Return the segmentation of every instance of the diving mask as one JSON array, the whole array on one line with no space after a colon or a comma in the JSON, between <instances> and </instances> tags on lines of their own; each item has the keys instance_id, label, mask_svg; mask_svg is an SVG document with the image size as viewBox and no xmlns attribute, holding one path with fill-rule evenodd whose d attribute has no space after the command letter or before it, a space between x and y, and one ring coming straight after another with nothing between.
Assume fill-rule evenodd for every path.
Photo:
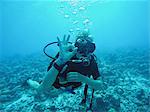
<instances>
[{"instance_id":1,"label":"diving mask","mask_svg":"<svg viewBox=\"0 0 150 112\"><path fill-rule=\"evenodd\" d=\"M77 39L75 45L76 48L77 46L78 50L77 51L81 53L88 54L89 53L93 53L95 50L95 44L91 42L88 40L80 38L81 39Z\"/></svg>"}]
</instances>

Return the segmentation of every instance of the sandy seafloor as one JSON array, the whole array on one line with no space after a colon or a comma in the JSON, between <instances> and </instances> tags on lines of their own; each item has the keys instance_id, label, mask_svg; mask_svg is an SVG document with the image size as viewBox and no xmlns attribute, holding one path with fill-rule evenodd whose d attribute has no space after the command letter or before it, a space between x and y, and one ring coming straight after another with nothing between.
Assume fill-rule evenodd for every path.
<instances>
[{"instance_id":1,"label":"sandy seafloor","mask_svg":"<svg viewBox=\"0 0 150 112\"><path fill-rule=\"evenodd\" d=\"M118 50L111 52L103 52L97 56L99 60L99 66L101 75L106 87L100 91L95 91L93 102L93 108L94 112L150 112L150 75L149 70L150 62L149 58L150 50L143 50L131 49L129 50ZM80 105L83 95L83 86L74 91L77 93L75 95L70 93L65 92L61 92L61 94L56 94L56 95L52 93L43 95L38 97L33 89L29 88L25 83L28 78L38 81L42 80L46 71L48 65L50 61L45 55L33 54L34 55L22 56L16 56L3 59L0 63L0 78L1 76L0 85L0 112L82 112ZM91 94L91 89L89 89L88 94L89 92L87 101L90 100ZM87 106L89 103L87 102Z\"/></svg>"}]
</instances>

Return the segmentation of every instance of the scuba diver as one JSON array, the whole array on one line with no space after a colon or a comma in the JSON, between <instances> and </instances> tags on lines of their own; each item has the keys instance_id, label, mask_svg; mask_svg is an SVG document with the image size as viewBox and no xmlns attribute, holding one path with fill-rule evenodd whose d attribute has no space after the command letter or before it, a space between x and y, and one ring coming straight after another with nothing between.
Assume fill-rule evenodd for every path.
<instances>
[{"instance_id":1,"label":"scuba diver","mask_svg":"<svg viewBox=\"0 0 150 112\"><path fill-rule=\"evenodd\" d=\"M81 86L83 82L84 83L85 83L84 93L84 97L81 102L81 104L85 105L86 103L86 99L88 87L89 86L93 89L91 101L89 109L93 108L92 107L92 101L94 90L101 90L103 87L103 82L100 76L100 75L95 55L92 53L94 52L96 47L95 44L90 36L88 32L83 32L85 31L78 33L76 40L74 44L68 41L70 37L69 34L67 38L65 35L62 41L57 37L58 42L59 52L52 61L49 66L45 77L41 84L36 81L30 80L32 79L27 80L28 85L33 88L37 90L38 94L47 90L52 86L58 89L63 88L68 88L65 90L69 90L72 94L75 94L74 89ZM92 75L92 79L91 77Z\"/></svg>"}]
</instances>

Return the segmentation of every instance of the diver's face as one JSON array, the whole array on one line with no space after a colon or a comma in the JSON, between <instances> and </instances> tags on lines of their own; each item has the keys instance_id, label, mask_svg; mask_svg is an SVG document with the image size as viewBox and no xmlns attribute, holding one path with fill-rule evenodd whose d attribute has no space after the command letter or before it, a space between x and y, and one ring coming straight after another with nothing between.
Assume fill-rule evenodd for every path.
<instances>
[{"instance_id":1,"label":"diver's face","mask_svg":"<svg viewBox=\"0 0 150 112\"><path fill-rule=\"evenodd\" d=\"M76 40L75 47L79 48L78 49L77 51L79 55L80 54L85 55L86 49L86 44L89 42L87 40L83 38L80 38Z\"/></svg>"}]
</instances>

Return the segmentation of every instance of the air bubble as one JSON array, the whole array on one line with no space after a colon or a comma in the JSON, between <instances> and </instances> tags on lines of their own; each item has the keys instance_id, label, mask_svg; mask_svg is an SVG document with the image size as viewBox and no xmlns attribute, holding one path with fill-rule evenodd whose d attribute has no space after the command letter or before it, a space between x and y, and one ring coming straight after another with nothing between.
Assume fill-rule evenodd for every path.
<instances>
[{"instance_id":1,"label":"air bubble","mask_svg":"<svg viewBox=\"0 0 150 112\"><path fill-rule=\"evenodd\" d=\"M73 24L75 24L80 23L78 21L74 21Z\"/></svg>"},{"instance_id":2,"label":"air bubble","mask_svg":"<svg viewBox=\"0 0 150 112\"><path fill-rule=\"evenodd\" d=\"M84 32L88 33L89 31L89 29L87 28L83 30Z\"/></svg>"},{"instance_id":3,"label":"air bubble","mask_svg":"<svg viewBox=\"0 0 150 112\"><path fill-rule=\"evenodd\" d=\"M68 18L69 18L69 15L66 15L63 17Z\"/></svg>"},{"instance_id":4,"label":"air bubble","mask_svg":"<svg viewBox=\"0 0 150 112\"><path fill-rule=\"evenodd\" d=\"M74 11L74 12L71 13L75 15L78 13Z\"/></svg>"},{"instance_id":5,"label":"air bubble","mask_svg":"<svg viewBox=\"0 0 150 112\"><path fill-rule=\"evenodd\" d=\"M93 35L89 35L87 36L91 38L92 36Z\"/></svg>"},{"instance_id":6,"label":"air bubble","mask_svg":"<svg viewBox=\"0 0 150 112\"><path fill-rule=\"evenodd\" d=\"M90 21L89 19L85 19L83 22L83 24L87 24L91 22Z\"/></svg>"},{"instance_id":7,"label":"air bubble","mask_svg":"<svg viewBox=\"0 0 150 112\"><path fill-rule=\"evenodd\" d=\"M73 31L73 29L70 29L69 32L72 33Z\"/></svg>"},{"instance_id":8,"label":"air bubble","mask_svg":"<svg viewBox=\"0 0 150 112\"><path fill-rule=\"evenodd\" d=\"M80 28L76 28L76 31L80 31Z\"/></svg>"},{"instance_id":9,"label":"air bubble","mask_svg":"<svg viewBox=\"0 0 150 112\"><path fill-rule=\"evenodd\" d=\"M86 9L84 7L80 7L79 10L82 11Z\"/></svg>"}]
</instances>

